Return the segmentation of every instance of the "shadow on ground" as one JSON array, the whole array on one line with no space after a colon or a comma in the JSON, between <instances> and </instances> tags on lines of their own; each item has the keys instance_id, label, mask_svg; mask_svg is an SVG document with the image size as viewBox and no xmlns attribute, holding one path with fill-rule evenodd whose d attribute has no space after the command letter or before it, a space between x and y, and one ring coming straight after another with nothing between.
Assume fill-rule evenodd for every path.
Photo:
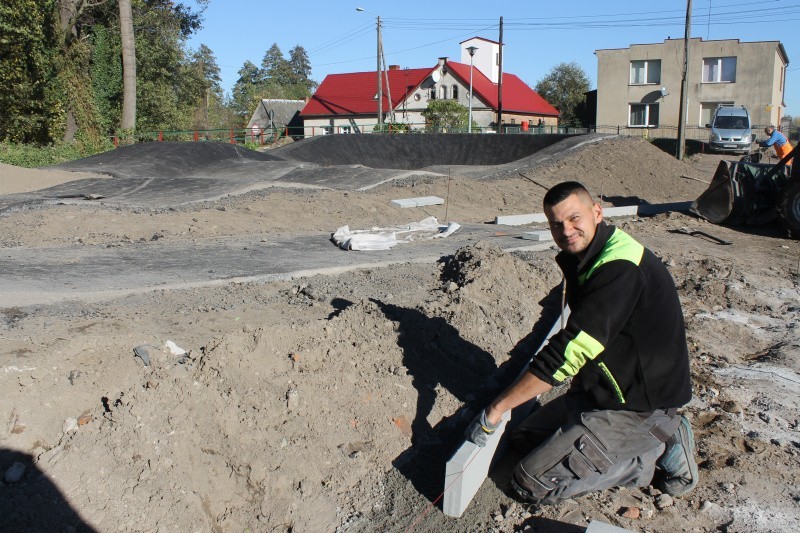
<instances>
[{"instance_id":1,"label":"shadow on ground","mask_svg":"<svg viewBox=\"0 0 800 533\"><path fill-rule=\"evenodd\" d=\"M6 475L9 470L25 468L17 482L9 482L7 477L2 478L4 482L0 485L0 525L3 532L28 532L73 531L77 533L86 533L97 531L83 520L77 510L73 509L67 499L42 471L35 466L32 456L21 452L0 448L0 471Z\"/></svg>"},{"instance_id":2,"label":"shadow on ground","mask_svg":"<svg viewBox=\"0 0 800 533\"><path fill-rule=\"evenodd\" d=\"M421 498L429 507L438 504L440 509L446 463L463 440L463 431L473 416L516 378L528 362L536 349L543 341L560 312L560 287L555 287L540 303L543 307L543 312L530 332L509 353L509 359L498 367L491 354L462 338L458 330L439 317L429 317L419 310L372 300L388 318L398 324L398 343L403 351L403 363L412 377L419 396L416 415L412 423L412 445L393 461L394 470L389 473L386 485L394 487L387 499L391 508L401 516L414 514ZM428 419L436 400L438 387L444 388L465 405L461 409L432 426ZM385 530L397 530L398 523L384 510L369 518L383 523L369 522L370 527ZM430 520L445 522L451 520L439 512L427 519L425 528L430 530Z\"/></svg>"}]
</instances>

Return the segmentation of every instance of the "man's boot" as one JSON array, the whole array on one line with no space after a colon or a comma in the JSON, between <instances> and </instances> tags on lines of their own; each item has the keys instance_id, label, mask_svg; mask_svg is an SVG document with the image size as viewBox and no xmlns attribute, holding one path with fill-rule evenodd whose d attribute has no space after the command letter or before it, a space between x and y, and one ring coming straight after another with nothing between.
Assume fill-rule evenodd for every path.
<instances>
[{"instance_id":1,"label":"man's boot","mask_svg":"<svg viewBox=\"0 0 800 533\"><path fill-rule=\"evenodd\" d=\"M678 430L666 442L666 447L664 452L659 458L656 464L661 471L654 482L654 486L663 492L672 496L682 496L689 493L696 485L699 479L698 469L694 457L694 438L690 423L683 415L679 415L680 419Z\"/></svg>"}]
</instances>

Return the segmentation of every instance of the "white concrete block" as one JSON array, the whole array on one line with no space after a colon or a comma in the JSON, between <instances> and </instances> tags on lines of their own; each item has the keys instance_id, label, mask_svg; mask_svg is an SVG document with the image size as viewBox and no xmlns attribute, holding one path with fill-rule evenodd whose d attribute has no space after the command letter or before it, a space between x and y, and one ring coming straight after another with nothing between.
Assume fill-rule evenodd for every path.
<instances>
[{"instance_id":1,"label":"white concrete block","mask_svg":"<svg viewBox=\"0 0 800 533\"><path fill-rule=\"evenodd\" d=\"M441 198L433 196L426 197L421 197L402 199L393 200L390 202L402 208L408 208L432 205L442 205L445 201Z\"/></svg>"},{"instance_id":2,"label":"white concrete block","mask_svg":"<svg viewBox=\"0 0 800 533\"><path fill-rule=\"evenodd\" d=\"M660 204L646 204L633 206L611 207L604 207L603 210L604 217L635 216L639 215L644 216L649 216L671 211L688 211L693 203L689 202L676 202ZM495 219L495 224L509 225L509 226L522 225L537 223L546 223L547 219L543 213L532 214L497 216Z\"/></svg>"},{"instance_id":3,"label":"white concrete block","mask_svg":"<svg viewBox=\"0 0 800 533\"><path fill-rule=\"evenodd\" d=\"M553 241L552 233L548 230L538 230L536 231L526 232L522 233L521 238L529 240L538 241Z\"/></svg>"},{"instance_id":4,"label":"white concrete block","mask_svg":"<svg viewBox=\"0 0 800 533\"><path fill-rule=\"evenodd\" d=\"M639 206L623 206L619 207L603 207L603 216L606 217L631 216L636 216L639 212Z\"/></svg>"},{"instance_id":5,"label":"white concrete block","mask_svg":"<svg viewBox=\"0 0 800 533\"><path fill-rule=\"evenodd\" d=\"M535 399L516 408L509 413L505 413L500 426L488 440L484 448L465 440L447 463L446 468L444 488L443 511L446 516L460 517L466 509L486 478L493 461L496 452L501 445L507 423L511 420L517 425L528 416L536 402ZM559 316L543 341L536 351L537 354L546 344L549 338L562 329L562 316ZM564 309L563 321L569 316L569 308ZM521 372L528 371L526 366Z\"/></svg>"},{"instance_id":6,"label":"white concrete block","mask_svg":"<svg viewBox=\"0 0 800 533\"><path fill-rule=\"evenodd\" d=\"M501 216L497 216L495 219L495 224L502 225L516 226L517 225L523 225L535 223L546 223L547 219L543 213L538 213L534 214L513 215Z\"/></svg>"},{"instance_id":7,"label":"white concrete block","mask_svg":"<svg viewBox=\"0 0 800 533\"><path fill-rule=\"evenodd\" d=\"M460 518L486 478L496 451L501 441L501 437L507 422L510 418L510 413L505 413L500 426L489 439L484 448L466 440L446 464L445 481L445 493L443 503L443 510L445 515Z\"/></svg>"},{"instance_id":8,"label":"white concrete block","mask_svg":"<svg viewBox=\"0 0 800 533\"><path fill-rule=\"evenodd\" d=\"M585 533L635 533L634 531L594 520L592 520L585 531Z\"/></svg>"}]
</instances>

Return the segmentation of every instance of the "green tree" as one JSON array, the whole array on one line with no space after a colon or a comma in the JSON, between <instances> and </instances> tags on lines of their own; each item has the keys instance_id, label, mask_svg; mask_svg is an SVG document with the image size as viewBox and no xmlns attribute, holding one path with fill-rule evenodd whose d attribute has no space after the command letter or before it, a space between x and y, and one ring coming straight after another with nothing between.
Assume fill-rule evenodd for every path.
<instances>
[{"instance_id":1,"label":"green tree","mask_svg":"<svg viewBox=\"0 0 800 533\"><path fill-rule=\"evenodd\" d=\"M467 107L460 104L454 100L437 99L429 102L426 108L422 113L427 123L428 131L439 132L450 130L466 131L469 119L469 111Z\"/></svg>"},{"instance_id":2,"label":"green tree","mask_svg":"<svg viewBox=\"0 0 800 533\"><path fill-rule=\"evenodd\" d=\"M310 78L311 74L311 65L306 51L303 46L297 45L290 51L289 65L291 72L291 85L304 88L306 92L305 96L310 96L312 92L318 84Z\"/></svg>"},{"instance_id":3,"label":"green tree","mask_svg":"<svg viewBox=\"0 0 800 533\"><path fill-rule=\"evenodd\" d=\"M112 132L120 122L121 115L122 79L122 72L120 35L116 32L101 24L96 24L91 31L90 78L94 102L100 116L100 122L105 133Z\"/></svg>"},{"instance_id":4,"label":"green tree","mask_svg":"<svg viewBox=\"0 0 800 533\"><path fill-rule=\"evenodd\" d=\"M265 54L261 66L264 76L266 82L271 82L277 85L284 86L291 85L293 80L291 64L285 59L281 50L277 43L274 43Z\"/></svg>"},{"instance_id":5,"label":"green tree","mask_svg":"<svg viewBox=\"0 0 800 533\"><path fill-rule=\"evenodd\" d=\"M576 108L584 101L585 93L591 88L588 76L577 63L571 63L561 63L557 65L542 79L535 86L535 91L560 111L559 123L565 125L577 125Z\"/></svg>"},{"instance_id":6,"label":"green tree","mask_svg":"<svg viewBox=\"0 0 800 533\"><path fill-rule=\"evenodd\" d=\"M182 81L181 86L182 92L180 101L191 107L192 122L191 127L195 129L208 129L238 127L237 121L233 120L233 115L226 105L224 93L221 86L220 70L212 50L202 43L200 48L192 53L187 63L183 66L181 75Z\"/></svg>"},{"instance_id":7,"label":"green tree","mask_svg":"<svg viewBox=\"0 0 800 533\"><path fill-rule=\"evenodd\" d=\"M55 76L57 72L59 46L57 36L57 25L54 0L4 0L0 5L0 141L47 143L51 138L61 110L61 101Z\"/></svg>"}]
</instances>

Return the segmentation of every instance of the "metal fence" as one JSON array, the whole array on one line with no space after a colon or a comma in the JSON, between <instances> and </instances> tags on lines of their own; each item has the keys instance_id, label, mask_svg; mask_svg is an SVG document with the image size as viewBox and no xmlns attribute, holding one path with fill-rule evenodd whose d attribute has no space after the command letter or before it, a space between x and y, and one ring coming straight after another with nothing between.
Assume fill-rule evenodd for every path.
<instances>
[{"instance_id":1,"label":"metal fence","mask_svg":"<svg viewBox=\"0 0 800 533\"><path fill-rule=\"evenodd\" d=\"M214 141L235 144L264 146L272 144L284 137L291 137L295 139L325 135L354 134L414 134L437 133L467 133L467 128L434 128L423 123L415 124L384 124L380 129L374 124L361 124L353 123L348 126L316 126L282 127L265 130L242 128L236 129L188 130L164 130L136 133L134 142L165 141ZM601 125L586 127L558 126L529 126L525 124L505 124L502 128L502 134L576 134L601 133L640 138L656 141L677 141L679 128L672 126L644 127L635 127L616 125ZM701 151L709 138L709 129L704 127L692 126L685 128L685 138L687 142L697 145ZM797 126L793 125L783 132L796 145L800 136ZM496 130L491 128L473 127L472 134L496 134ZM757 136L762 137L763 125L754 125L752 130ZM113 137L112 141L116 147L122 142L119 137Z\"/></svg>"}]
</instances>

